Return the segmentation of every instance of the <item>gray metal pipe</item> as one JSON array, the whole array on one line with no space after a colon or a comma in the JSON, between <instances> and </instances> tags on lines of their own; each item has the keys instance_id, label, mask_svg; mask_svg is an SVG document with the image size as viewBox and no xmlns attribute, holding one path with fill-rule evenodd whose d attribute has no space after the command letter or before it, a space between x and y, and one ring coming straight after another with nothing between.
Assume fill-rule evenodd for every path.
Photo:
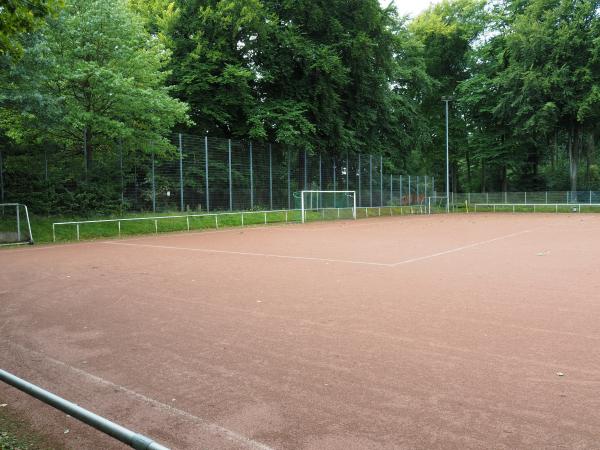
<instances>
[{"instance_id":1,"label":"gray metal pipe","mask_svg":"<svg viewBox=\"0 0 600 450\"><path fill-rule=\"evenodd\" d=\"M137 450L169 450L168 448L161 445L146 436L136 433L89 411L52 393L45 390L10 373L0 369L0 380L71 416Z\"/></svg>"}]
</instances>

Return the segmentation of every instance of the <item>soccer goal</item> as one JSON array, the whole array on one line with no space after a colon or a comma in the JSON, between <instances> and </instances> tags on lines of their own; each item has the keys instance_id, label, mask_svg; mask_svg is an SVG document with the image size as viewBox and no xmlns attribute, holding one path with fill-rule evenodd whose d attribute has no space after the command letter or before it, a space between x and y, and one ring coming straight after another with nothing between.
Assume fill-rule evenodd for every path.
<instances>
[{"instance_id":1,"label":"soccer goal","mask_svg":"<svg viewBox=\"0 0 600 450\"><path fill-rule=\"evenodd\" d=\"M300 191L300 204L302 223L311 220L336 219L356 219L356 196L355 191L338 191L310 190Z\"/></svg>"},{"instance_id":2,"label":"soccer goal","mask_svg":"<svg viewBox=\"0 0 600 450\"><path fill-rule=\"evenodd\" d=\"M448 212L448 197L443 197L433 196L427 198L426 206L428 214L431 214Z\"/></svg>"},{"instance_id":3,"label":"soccer goal","mask_svg":"<svg viewBox=\"0 0 600 450\"><path fill-rule=\"evenodd\" d=\"M17 203L0 203L0 246L24 244L34 244L31 228L28 210L26 205Z\"/></svg>"}]
</instances>

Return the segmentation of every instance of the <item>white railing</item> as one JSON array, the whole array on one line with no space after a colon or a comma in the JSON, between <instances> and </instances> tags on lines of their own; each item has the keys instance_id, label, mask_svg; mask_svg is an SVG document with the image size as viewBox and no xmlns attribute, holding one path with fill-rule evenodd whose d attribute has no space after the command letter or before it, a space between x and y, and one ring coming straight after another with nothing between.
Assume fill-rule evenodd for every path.
<instances>
[{"instance_id":1,"label":"white railing","mask_svg":"<svg viewBox=\"0 0 600 450\"><path fill-rule=\"evenodd\" d=\"M467 203L494 204L579 204L593 204L600 203L600 191L587 190L589 191L554 191L522 192L505 192L467 193L450 193L450 204L464 204L466 200Z\"/></svg>"},{"instance_id":2,"label":"white railing","mask_svg":"<svg viewBox=\"0 0 600 450\"><path fill-rule=\"evenodd\" d=\"M296 223L302 221L302 211L299 209L283 210L246 211L177 215L141 217L72 221L54 222L52 226L53 242L57 241L57 227L75 226L76 240L81 240L81 226L88 224L115 223L117 236L121 238L122 223L152 221L154 225L154 233L158 233L160 221L176 219L185 219L186 223L185 230L192 231L190 219L211 217L215 218L213 228L218 229L223 225L228 226L219 217L240 216L240 226L276 223ZM354 219L354 213L359 211L364 213L363 217L367 218L385 215L424 214L427 209L422 205L399 206L391 205L392 206L368 207L353 207L319 208L318 211L323 219L328 219L326 212L336 212L328 218L344 219L341 213L346 210L352 210ZM258 222L247 223L244 217L262 215L262 220ZM268 215L281 214L281 220L277 216L273 218ZM356 218L359 218L357 213Z\"/></svg>"},{"instance_id":3,"label":"white railing","mask_svg":"<svg viewBox=\"0 0 600 450\"><path fill-rule=\"evenodd\" d=\"M600 212L600 203L474 203L470 205L473 209L474 212L481 212L483 208L487 211L497 212L499 211L506 212L507 208L514 213L526 209L530 210L533 212L552 212L553 209L555 213L562 211L576 212L581 213L582 209L593 209L597 208Z\"/></svg>"}]
</instances>

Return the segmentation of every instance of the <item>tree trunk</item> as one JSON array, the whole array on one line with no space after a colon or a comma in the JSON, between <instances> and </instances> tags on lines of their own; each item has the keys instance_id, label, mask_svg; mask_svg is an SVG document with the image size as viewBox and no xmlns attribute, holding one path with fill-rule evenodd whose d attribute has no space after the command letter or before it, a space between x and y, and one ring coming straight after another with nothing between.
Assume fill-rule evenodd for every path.
<instances>
[{"instance_id":1,"label":"tree trunk","mask_svg":"<svg viewBox=\"0 0 600 450\"><path fill-rule=\"evenodd\" d=\"M501 170L501 192L507 192L508 188L507 187L507 169L506 165L502 165Z\"/></svg>"},{"instance_id":2,"label":"tree trunk","mask_svg":"<svg viewBox=\"0 0 600 450\"><path fill-rule=\"evenodd\" d=\"M93 157L92 152L93 154L93 149L91 143L92 132L90 128L86 126L83 130L83 147L84 165L85 175L87 176L88 171L91 169Z\"/></svg>"},{"instance_id":3,"label":"tree trunk","mask_svg":"<svg viewBox=\"0 0 600 450\"><path fill-rule=\"evenodd\" d=\"M581 134L578 125L572 125L569 134L568 142L569 164L570 187L571 193L571 201L576 201L577 197L577 177L581 153Z\"/></svg>"},{"instance_id":4,"label":"tree trunk","mask_svg":"<svg viewBox=\"0 0 600 450\"><path fill-rule=\"evenodd\" d=\"M482 158L481 163L481 180L480 185L481 187L480 192L486 192L485 179L486 179L485 166L485 162Z\"/></svg>"},{"instance_id":5,"label":"tree trunk","mask_svg":"<svg viewBox=\"0 0 600 450\"><path fill-rule=\"evenodd\" d=\"M584 152L585 150L586 166L586 185L588 190L592 190L591 183L591 167L594 150L595 143L594 139L594 135L591 131L585 134L585 147Z\"/></svg>"},{"instance_id":6,"label":"tree trunk","mask_svg":"<svg viewBox=\"0 0 600 450\"><path fill-rule=\"evenodd\" d=\"M472 189L471 166L470 159L470 153L468 149L467 148L465 155L467 170L467 185L468 185L467 190L469 193Z\"/></svg>"}]
</instances>

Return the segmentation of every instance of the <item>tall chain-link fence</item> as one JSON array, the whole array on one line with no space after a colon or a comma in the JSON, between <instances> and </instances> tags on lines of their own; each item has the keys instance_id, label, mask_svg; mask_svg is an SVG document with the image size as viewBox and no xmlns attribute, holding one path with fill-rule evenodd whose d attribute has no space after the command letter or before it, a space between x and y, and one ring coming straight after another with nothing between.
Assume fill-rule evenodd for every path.
<instances>
[{"instance_id":1,"label":"tall chain-link fence","mask_svg":"<svg viewBox=\"0 0 600 450\"><path fill-rule=\"evenodd\" d=\"M174 134L172 141L175 151L157 153L150 143L138 148L116 143L97 149L92 167L86 167L82 152L53 148L31 148L0 155L0 202L12 201L28 204L35 213L53 215L148 211L226 211L292 209L297 208L294 193L303 190L354 190L356 194L358 207L423 204L428 196L434 195L434 180L432 176L399 174L392 169L393 165L380 155L351 154L336 156L287 149L281 145L180 134Z\"/></svg>"}]
</instances>

